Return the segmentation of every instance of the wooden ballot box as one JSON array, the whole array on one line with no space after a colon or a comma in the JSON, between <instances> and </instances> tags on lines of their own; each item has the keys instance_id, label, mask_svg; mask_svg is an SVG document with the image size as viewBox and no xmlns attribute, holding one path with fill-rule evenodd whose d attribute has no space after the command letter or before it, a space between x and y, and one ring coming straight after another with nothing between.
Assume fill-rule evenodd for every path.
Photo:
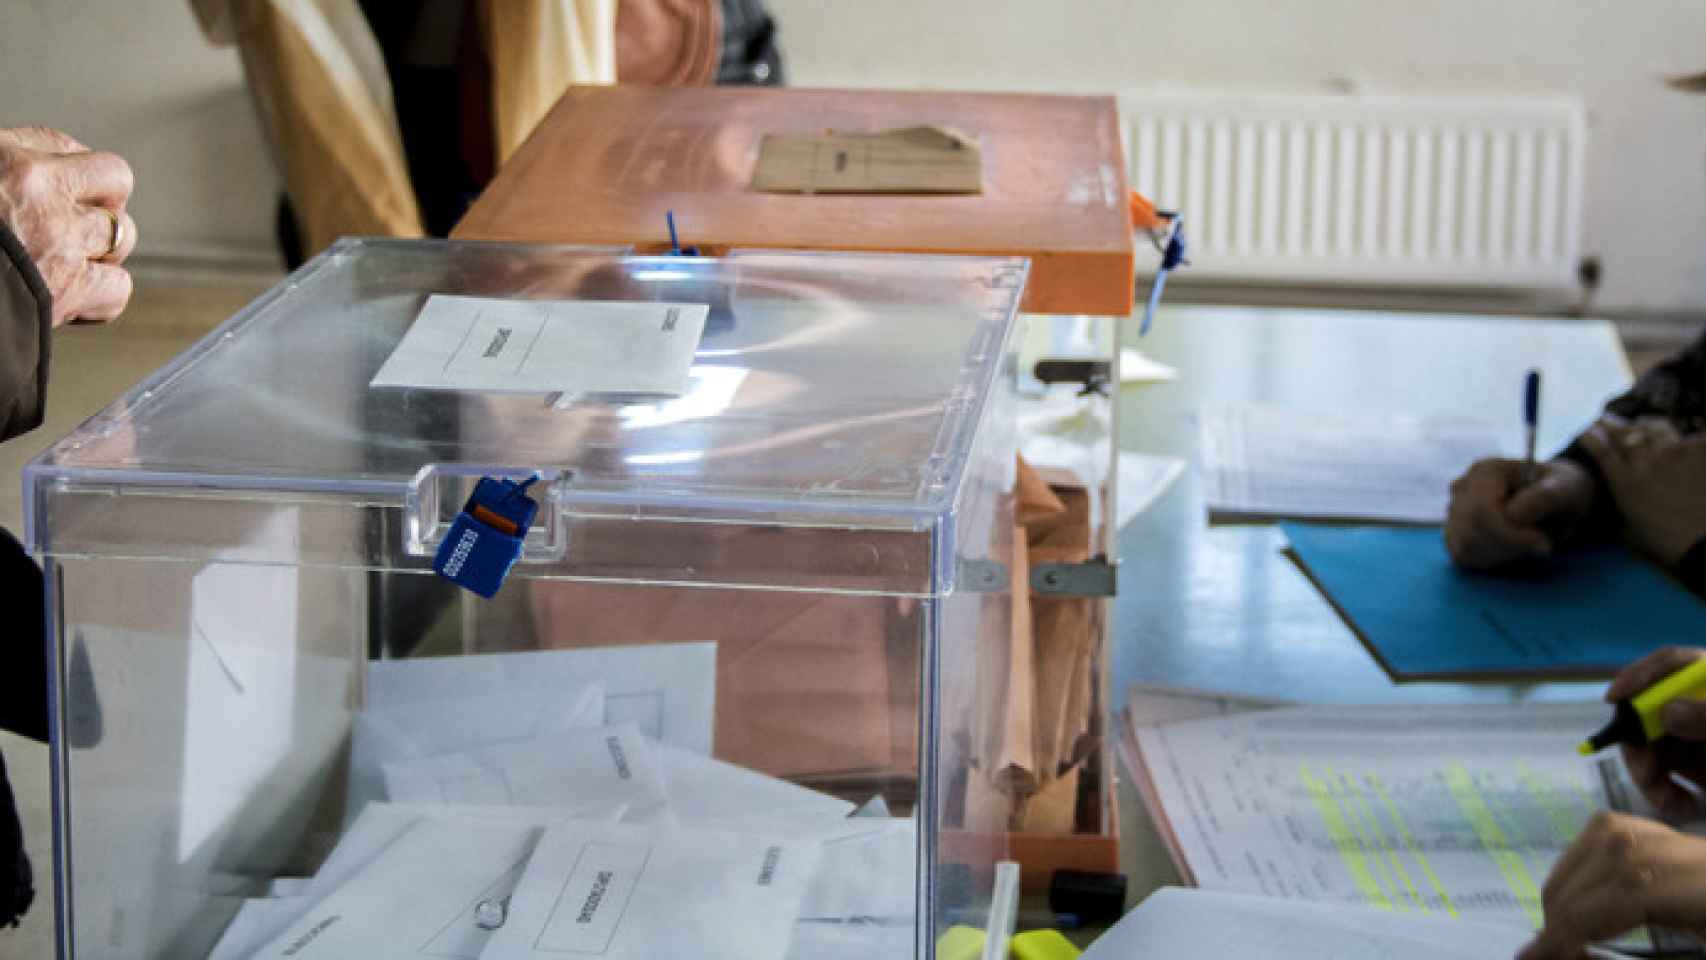
<instances>
[{"instance_id":1,"label":"wooden ballot box","mask_svg":"<svg viewBox=\"0 0 1706 960\"><path fill-rule=\"evenodd\" d=\"M764 249L1022 256L1031 262L1020 305L1030 324L1091 323L1101 325L1103 354L1085 365L1081 396L1107 435L1089 443L1095 465L1079 472L1018 469L990 524L1010 530L1008 560L964 576L961 584L1000 583L1007 627L980 636L977 677L933 677L930 651L891 641L915 612L904 601L885 607L755 592L708 623L699 608L655 603L636 590L629 605L581 603L572 589L533 598L513 616L540 646L710 638L718 642L717 752L752 768L855 794L862 775L892 784L897 770L917 778L923 753L931 749L939 782L943 856L982 869L997 859L1021 859L1027 887L1043 885L1056 867L1115 871L1117 854L1110 745L1104 736L1112 564L1117 328L1134 304L1133 222L1113 98L1008 94L617 86L571 88L468 212L452 236L458 239L628 246L640 253L669 254L678 244L714 257ZM798 672L824 670L821 698L794 706L817 720L777 732L762 723L775 710L765 691L799 691ZM917 716L918 698L933 690L942 719L939 744L894 735L892 725ZM792 537L792 549L836 550L833 530ZM764 553L771 538L748 531L717 549ZM902 141L895 154L870 139L893 130ZM913 183L906 178L913 162L930 167ZM680 545L649 543L635 549L674 549Z\"/></svg>"}]
</instances>

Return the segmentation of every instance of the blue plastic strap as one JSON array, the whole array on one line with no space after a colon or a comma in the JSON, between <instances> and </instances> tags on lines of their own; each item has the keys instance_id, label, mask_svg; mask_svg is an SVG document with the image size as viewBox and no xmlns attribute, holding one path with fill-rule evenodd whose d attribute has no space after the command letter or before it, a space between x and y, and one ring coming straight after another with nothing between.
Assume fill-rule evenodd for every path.
<instances>
[{"instance_id":1,"label":"blue plastic strap","mask_svg":"<svg viewBox=\"0 0 1706 960\"><path fill-rule=\"evenodd\" d=\"M1175 213L1170 215L1172 224L1163 252L1161 263L1156 273L1146 304L1139 331L1140 336L1146 336L1149 332L1169 275L1175 269L1186 264L1186 245L1182 227L1182 218Z\"/></svg>"}]
</instances>

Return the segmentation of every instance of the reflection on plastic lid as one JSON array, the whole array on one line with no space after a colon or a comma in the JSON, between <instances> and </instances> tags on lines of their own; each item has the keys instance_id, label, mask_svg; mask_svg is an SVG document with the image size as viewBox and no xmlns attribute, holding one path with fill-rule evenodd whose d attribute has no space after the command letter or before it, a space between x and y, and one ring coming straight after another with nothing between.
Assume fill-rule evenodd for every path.
<instances>
[{"instance_id":1,"label":"reflection on plastic lid","mask_svg":"<svg viewBox=\"0 0 1706 960\"><path fill-rule=\"evenodd\" d=\"M692 463L703 459L705 450L688 450L684 451L650 454L639 454L626 457L625 462L630 465L639 466L659 466Z\"/></svg>"},{"instance_id":2,"label":"reflection on plastic lid","mask_svg":"<svg viewBox=\"0 0 1706 960\"><path fill-rule=\"evenodd\" d=\"M622 407L619 413L626 429L640 429L717 416L730 407L739 388L749 373L749 367L702 366L693 368L689 374L689 388L682 397L656 403L633 404Z\"/></svg>"}]
</instances>

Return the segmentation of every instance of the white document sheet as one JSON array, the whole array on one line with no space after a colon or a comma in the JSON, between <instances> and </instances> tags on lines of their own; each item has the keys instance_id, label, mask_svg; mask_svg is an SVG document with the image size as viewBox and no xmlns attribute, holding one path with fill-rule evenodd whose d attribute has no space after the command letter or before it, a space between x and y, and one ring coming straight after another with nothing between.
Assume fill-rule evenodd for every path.
<instances>
[{"instance_id":1,"label":"white document sheet","mask_svg":"<svg viewBox=\"0 0 1706 960\"><path fill-rule=\"evenodd\" d=\"M1451 482L1477 459L1501 453L1500 431L1480 420L1325 414L1260 407L1204 410L1200 423L1205 498L1212 516L1306 518L1438 523L1444 520Z\"/></svg>"},{"instance_id":2,"label":"white document sheet","mask_svg":"<svg viewBox=\"0 0 1706 960\"><path fill-rule=\"evenodd\" d=\"M254 956L287 960L342 960L358 956L368 960L414 960L424 956L454 960L479 960L490 934L475 923L474 910L483 900L501 900L513 891L541 831L539 827L424 818L413 825L351 879L324 898Z\"/></svg>"},{"instance_id":3,"label":"white document sheet","mask_svg":"<svg viewBox=\"0 0 1706 960\"><path fill-rule=\"evenodd\" d=\"M1523 930L1434 915L1401 914L1360 906L1318 904L1201 890L1163 888L1149 897L1090 945L1081 960L1136 960L1150 957L1171 960L1222 960L1245 957L1269 960L1483 960L1512 957L1531 937Z\"/></svg>"},{"instance_id":4,"label":"white document sheet","mask_svg":"<svg viewBox=\"0 0 1706 960\"><path fill-rule=\"evenodd\" d=\"M382 765L388 794L396 802L457 805L505 805L575 809L626 807L625 819L643 823L664 815L667 803L662 771L650 743L632 723L616 727L585 728L563 731L541 739L512 741L479 747L465 752L393 762Z\"/></svg>"},{"instance_id":5,"label":"white document sheet","mask_svg":"<svg viewBox=\"0 0 1706 960\"><path fill-rule=\"evenodd\" d=\"M1532 929L1542 920L1540 891L1552 864L1597 809L1635 807L1616 760L1579 758L1574 746L1606 718L1603 704L1524 704L1515 706L1323 707L1284 708L1140 729L1136 734L1143 764L1162 808L1154 818L1174 834L1197 884L1203 888L1297 900L1364 904L1399 914L1453 916Z\"/></svg>"},{"instance_id":6,"label":"white document sheet","mask_svg":"<svg viewBox=\"0 0 1706 960\"><path fill-rule=\"evenodd\" d=\"M692 957L696 960L781 960L818 861L819 843L787 834L736 833L689 826L597 827L566 823L549 829L537 846L512 899L507 920L489 944L481 960L531 960L589 955L607 960L652 960L663 957Z\"/></svg>"},{"instance_id":7,"label":"white document sheet","mask_svg":"<svg viewBox=\"0 0 1706 960\"><path fill-rule=\"evenodd\" d=\"M917 832L912 820L898 819L858 818L822 836L821 857L788 948L788 960L867 960L878 957L911 956L916 935Z\"/></svg>"},{"instance_id":8,"label":"white document sheet","mask_svg":"<svg viewBox=\"0 0 1706 960\"><path fill-rule=\"evenodd\" d=\"M297 790L323 776L312 771L340 749L349 715L343 710L359 675L348 656L327 655L341 648L331 644L304 648L297 571L294 567L213 561L192 577L187 671L183 692L183 763L176 842L178 862L189 862L208 844L216 845L245 820L272 823L271 816L285 816L276 826L287 833L290 820L305 820L308 811L294 811L278 786L291 783ZM275 542L296 536L298 518L295 510L282 510L254 532L255 542ZM109 704L108 724L125 723L126 712Z\"/></svg>"},{"instance_id":9,"label":"white document sheet","mask_svg":"<svg viewBox=\"0 0 1706 960\"><path fill-rule=\"evenodd\" d=\"M375 661L367 669L367 700L370 711L397 704L485 696L505 697L556 693L596 683L604 688L606 726L634 722L647 737L707 755L711 754L714 706L716 646L710 643L609 647Z\"/></svg>"},{"instance_id":10,"label":"white document sheet","mask_svg":"<svg viewBox=\"0 0 1706 960\"><path fill-rule=\"evenodd\" d=\"M1138 728L1295 705L1283 701L1258 699L1140 685L1128 687L1124 718L1134 730Z\"/></svg>"},{"instance_id":11,"label":"white document sheet","mask_svg":"<svg viewBox=\"0 0 1706 960\"><path fill-rule=\"evenodd\" d=\"M671 816L682 822L747 818L756 812L789 818L818 816L833 819L845 818L853 812L855 805L839 798L676 747L654 744L653 748L663 772Z\"/></svg>"},{"instance_id":12,"label":"white document sheet","mask_svg":"<svg viewBox=\"0 0 1706 960\"><path fill-rule=\"evenodd\" d=\"M705 304L602 301L559 301L431 295L400 343L371 381L371 386L510 393L614 394L624 396L679 396L685 393L689 371L710 309Z\"/></svg>"},{"instance_id":13,"label":"white document sheet","mask_svg":"<svg viewBox=\"0 0 1706 960\"><path fill-rule=\"evenodd\" d=\"M1150 384L1176 381L1180 376L1176 368L1156 360L1132 348L1122 348L1120 352L1119 372L1121 384Z\"/></svg>"},{"instance_id":14,"label":"white document sheet","mask_svg":"<svg viewBox=\"0 0 1706 960\"><path fill-rule=\"evenodd\" d=\"M1187 464L1180 458L1121 451L1117 458L1118 479L1116 499L1116 529L1122 528L1160 499L1183 473Z\"/></svg>"},{"instance_id":15,"label":"white document sheet","mask_svg":"<svg viewBox=\"0 0 1706 960\"><path fill-rule=\"evenodd\" d=\"M259 950L278 937L312 907L314 899L308 896L264 897L245 900L215 946L204 960L250 960Z\"/></svg>"},{"instance_id":16,"label":"white document sheet","mask_svg":"<svg viewBox=\"0 0 1706 960\"><path fill-rule=\"evenodd\" d=\"M1105 413L1106 400L1082 398L1056 388L1042 399L1022 401L1019 409L1020 455L1034 467L1064 470L1093 491L1104 487L1111 461L1117 471L1115 529L1122 528L1166 493L1188 465L1180 458L1123 451L1113 456L1111 425ZM1091 501L1091 527L1100 526L1102 501L1097 497Z\"/></svg>"},{"instance_id":17,"label":"white document sheet","mask_svg":"<svg viewBox=\"0 0 1706 960\"><path fill-rule=\"evenodd\" d=\"M394 704L369 709L356 717L352 733L346 817L353 818L370 802L386 799L382 769L385 763L464 751L472 748L511 741L543 738L562 731L604 725L605 705L602 686L591 684L562 691L538 691L499 696L466 697Z\"/></svg>"}]
</instances>

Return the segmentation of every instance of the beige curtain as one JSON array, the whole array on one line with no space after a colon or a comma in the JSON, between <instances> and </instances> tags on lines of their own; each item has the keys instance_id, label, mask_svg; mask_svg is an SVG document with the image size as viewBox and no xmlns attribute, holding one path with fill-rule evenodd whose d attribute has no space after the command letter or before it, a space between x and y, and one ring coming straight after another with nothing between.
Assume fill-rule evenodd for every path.
<instances>
[{"instance_id":1,"label":"beige curtain","mask_svg":"<svg viewBox=\"0 0 1706 960\"><path fill-rule=\"evenodd\" d=\"M617 0L482 0L481 12L486 48L492 67L494 133L499 167L516 150L571 84L612 84L616 82L616 24Z\"/></svg>"},{"instance_id":2,"label":"beige curtain","mask_svg":"<svg viewBox=\"0 0 1706 960\"><path fill-rule=\"evenodd\" d=\"M409 177L383 57L356 0L189 0L209 41L238 47L251 93L301 227L305 251L312 255L344 235L420 236L424 231ZM510 155L571 83L612 83L615 76L615 0L482 0L481 24L493 70L493 112L499 163Z\"/></svg>"}]
</instances>

